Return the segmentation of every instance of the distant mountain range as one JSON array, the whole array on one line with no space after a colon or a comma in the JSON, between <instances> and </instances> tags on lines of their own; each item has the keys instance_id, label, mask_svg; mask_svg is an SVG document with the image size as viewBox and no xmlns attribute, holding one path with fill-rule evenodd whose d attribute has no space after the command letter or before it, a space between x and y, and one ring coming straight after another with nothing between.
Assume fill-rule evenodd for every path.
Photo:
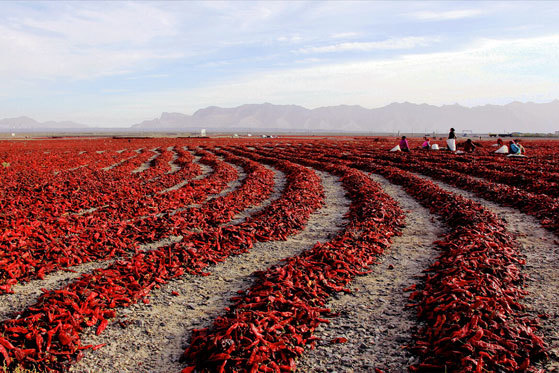
<instances>
[{"instance_id":1,"label":"distant mountain range","mask_svg":"<svg viewBox=\"0 0 559 373\"><path fill-rule=\"evenodd\" d=\"M72 132L76 131L78 132L90 129L90 127L86 125L68 121L54 122L56 121L39 122L29 117L21 116L23 117L0 119L0 132Z\"/></svg>"},{"instance_id":2,"label":"distant mountain range","mask_svg":"<svg viewBox=\"0 0 559 373\"><path fill-rule=\"evenodd\" d=\"M389 132L417 133L446 132L452 126L460 132L469 131L480 133L497 132L553 132L559 130L559 99L549 103L539 104L514 102L503 106L497 105L488 105L469 108L458 105L435 106L426 104L394 103L381 108L367 109L360 106L349 106L345 105L325 107L310 110L300 106L293 105L253 104L230 108L210 107L196 111L192 116L178 113L164 113L158 118L131 126L137 130L162 130L166 131L197 130L204 128L208 130L243 131L260 131L265 130L359 132Z\"/></svg>"},{"instance_id":3,"label":"distant mountain range","mask_svg":"<svg viewBox=\"0 0 559 373\"><path fill-rule=\"evenodd\" d=\"M559 130L559 99L551 102L542 104L514 102L506 105L488 105L469 108L458 105L435 106L426 104L394 103L380 108L368 109L358 106L343 105L308 109L297 105L249 104L231 108L222 108L213 106L198 110L192 115L177 113L164 113L158 118L141 122L118 130L140 132L194 132L199 130L237 132L295 131L308 132L316 131L388 133L444 133L452 126L459 132L489 133L520 132L534 132L553 133ZM100 129L71 122L48 122L40 123L30 118L22 117L0 120L0 132L17 131L37 132L54 131L108 131L107 127Z\"/></svg>"}]
</instances>

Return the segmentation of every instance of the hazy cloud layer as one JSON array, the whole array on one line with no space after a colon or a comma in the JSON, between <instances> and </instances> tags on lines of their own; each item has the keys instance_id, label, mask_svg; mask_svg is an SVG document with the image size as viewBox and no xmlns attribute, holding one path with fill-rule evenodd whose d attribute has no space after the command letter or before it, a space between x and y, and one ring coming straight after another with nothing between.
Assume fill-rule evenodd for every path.
<instances>
[{"instance_id":1,"label":"hazy cloud layer","mask_svg":"<svg viewBox=\"0 0 559 373\"><path fill-rule=\"evenodd\" d=\"M509 102L515 100L541 102L559 98L559 24L559 2L304 2L6 2L0 2L0 117L27 115L43 120L67 120L100 125L128 125L167 111L191 112L208 105L234 106L255 101L302 105L308 107L342 104L358 104L369 108L382 106L394 101L424 102L437 105L457 102L464 105Z\"/></svg>"}]
</instances>

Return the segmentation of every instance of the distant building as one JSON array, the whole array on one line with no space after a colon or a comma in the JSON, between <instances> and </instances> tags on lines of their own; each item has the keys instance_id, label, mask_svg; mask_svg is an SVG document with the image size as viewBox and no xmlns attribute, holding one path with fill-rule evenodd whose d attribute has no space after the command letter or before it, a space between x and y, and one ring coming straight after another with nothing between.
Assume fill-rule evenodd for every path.
<instances>
[{"instance_id":1,"label":"distant building","mask_svg":"<svg viewBox=\"0 0 559 373\"><path fill-rule=\"evenodd\" d=\"M206 129L201 129L200 134L201 137L206 137Z\"/></svg>"}]
</instances>

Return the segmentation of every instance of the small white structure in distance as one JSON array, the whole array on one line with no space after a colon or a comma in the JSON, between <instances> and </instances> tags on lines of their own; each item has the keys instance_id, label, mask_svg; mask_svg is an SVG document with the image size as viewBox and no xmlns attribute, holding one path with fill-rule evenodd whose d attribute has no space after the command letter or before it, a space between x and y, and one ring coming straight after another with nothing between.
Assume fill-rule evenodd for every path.
<instances>
[{"instance_id":1,"label":"small white structure in distance","mask_svg":"<svg viewBox=\"0 0 559 373\"><path fill-rule=\"evenodd\" d=\"M16 134L15 133L11 133L11 136L14 137L15 137Z\"/></svg>"},{"instance_id":2,"label":"small white structure in distance","mask_svg":"<svg viewBox=\"0 0 559 373\"><path fill-rule=\"evenodd\" d=\"M201 137L205 137L206 135L206 129L201 129L200 131L200 135Z\"/></svg>"}]
</instances>

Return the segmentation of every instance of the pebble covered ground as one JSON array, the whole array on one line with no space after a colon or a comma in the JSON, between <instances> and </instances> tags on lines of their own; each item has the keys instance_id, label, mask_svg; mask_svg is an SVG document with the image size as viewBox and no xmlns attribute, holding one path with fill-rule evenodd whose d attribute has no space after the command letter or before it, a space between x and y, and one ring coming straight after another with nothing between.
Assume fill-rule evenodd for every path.
<instances>
[{"instance_id":1,"label":"pebble covered ground","mask_svg":"<svg viewBox=\"0 0 559 373\"><path fill-rule=\"evenodd\" d=\"M523 303L532 317L537 319L539 315L545 316L540 321L542 330L541 334L549 345L549 359L538 367L547 372L559 372L559 325L553 322L559 315L559 241L555 235L542 227L540 223L533 217L520 212L514 208L505 207L478 197L474 194L438 181L425 177L445 189L482 204L506 222L508 231L514 235L521 248L521 252L526 256L526 264L522 271L528 276L525 289L527 293Z\"/></svg>"},{"instance_id":2,"label":"pebble covered ground","mask_svg":"<svg viewBox=\"0 0 559 373\"><path fill-rule=\"evenodd\" d=\"M351 284L352 294L337 293L327 306L340 315L330 319L330 324L321 324L316 335L321 339L314 350L307 351L298 362L298 372L373 372L377 368L390 372L404 372L410 364L414 362L414 358L406 348L411 342L416 320L414 311L406 307L407 295L403 289L417 282L422 272L435 258L437 251L433 243L442 232L441 224L425 209L399 187L392 184L382 177L374 175L373 179L381 184L385 192L395 199L406 212L406 224L401 236L395 237L391 246L371 269L371 273L356 278ZM332 343L339 337L347 339L347 343Z\"/></svg>"},{"instance_id":3,"label":"pebble covered ground","mask_svg":"<svg viewBox=\"0 0 559 373\"><path fill-rule=\"evenodd\" d=\"M107 345L95 351L85 350L83 359L71 367L70 371L83 373L104 372L179 372L184 366L178 361L188 342L193 329L209 327L230 303L230 298L251 285L253 272L265 269L312 247L317 241L327 242L344 226L349 203L338 177L316 170L322 181L325 193L325 205L312 215L305 229L283 241L257 243L248 253L228 258L225 262L206 268L210 275L205 277L186 275L150 292L148 304L140 303L119 311L102 335L96 336L93 329L86 330L82 337L82 344ZM330 317L330 324L321 324L316 333L318 339L315 349L309 349L297 360L297 372L374 372L377 368L387 372L403 372L418 360L408 348L418 327L415 311L407 307L408 297L405 288L420 281L424 270L436 259L438 252L435 242L445 231L444 223L419 204L400 187L377 175L370 175L406 212L406 224L401 236L395 237L391 246L366 275L358 276L349 286L354 292L334 294L327 306L338 316ZM531 317L541 316L541 332L549 346L550 359L538 367L547 372L559 372L559 327L553 322L559 314L559 241L535 219L514 209L500 206L457 188L432 180L441 187L480 203L506 221L526 257L526 265L523 270L528 276L523 301ZM34 303L44 289L60 288L85 273L110 265L112 261L88 263L47 275L45 279L14 285L14 294L3 295L0 305L0 317L9 318L16 311ZM227 225L236 224L267 207L272 201L280 197L285 184L285 176L279 171L267 166L275 172L275 189L270 198L261 205L248 208ZM246 174L236 165L239 177L220 193L208 199L224 195L238 188ZM141 246L141 250L151 250L178 241L183 237L169 237L164 240ZM155 153L136 172L144 171L161 152L159 148L145 150ZM206 177L212 171L211 167L199 163L200 157L194 157L203 172L196 179ZM336 338L345 338L347 342L335 343ZM170 161L171 173L178 170ZM189 180L168 189L179 188ZM123 160L105 169L119 165ZM90 213L94 208L82 212Z\"/></svg>"},{"instance_id":4,"label":"pebble covered ground","mask_svg":"<svg viewBox=\"0 0 559 373\"><path fill-rule=\"evenodd\" d=\"M178 361L182 353L187 346L191 330L210 326L213 319L219 315L229 303L229 299L236 295L237 290L249 287L252 282L251 274L258 270L262 270L279 263L282 259L295 255L311 247L318 241L325 242L332 238L343 226L349 203L337 178L325 173L317 172L322 180L325 191L325 206L313 214L304 230L285 241L258 243L247 253L229 259L208 269L210 276L184 276L169 283L151 293L149 304L139 303L127 309L119 310L117 318L101 335L96 336L93 329L83 335L83 344L93 344L108 343L105 347L93 352L88 351L83 359L71 368L71 372L94 372L107 371L130 372L176 372L182 370L182 364ZM118 321L131 325L123 328Z\"/></svg>"}]
</instances>

